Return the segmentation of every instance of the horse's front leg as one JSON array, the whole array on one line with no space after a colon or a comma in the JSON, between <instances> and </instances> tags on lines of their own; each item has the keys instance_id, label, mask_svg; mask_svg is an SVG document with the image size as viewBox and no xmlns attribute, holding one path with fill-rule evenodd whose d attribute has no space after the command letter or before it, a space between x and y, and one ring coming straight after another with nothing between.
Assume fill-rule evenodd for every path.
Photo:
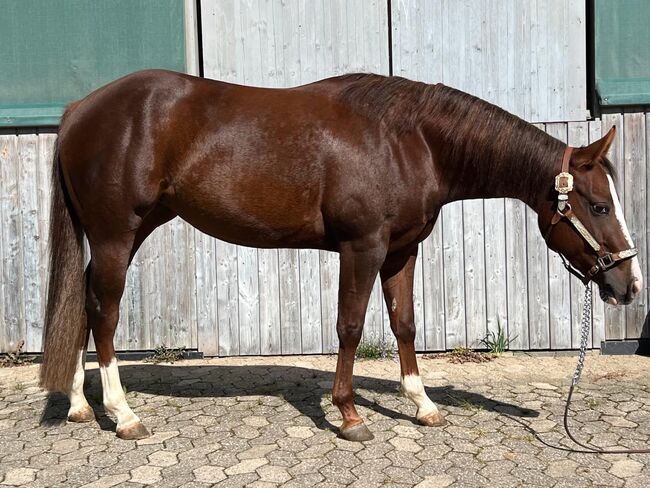
<instances>
[{"instance_id":1,"label":"horse's front leg","mask_svg":"<svg viewBox=\"0 0 650 488\"><path fill-rule=\"evenodd\" d=\"M417 254L417 246L413 251L404 255L389 257L381 270L382 287L389 314L391 328L397 340L401 371L401 388L404 395L416 404L417 408L416 418L421 424L429 426L440 426L445 424L445 419L436 406L427 395L420 377L415 352L415 337L416 333L414 320L413 297L413 288L414 272Z\"/></svg>"},{"instance_id":2,"label":"horse's front leg","mask_svg":"<svg viewBox=\"0 0 650 488\"><path fill-rule=\"evenodd\" d=\"M358 413L354 405L352 381L353 377L353 368L356 350L361 338L367 306L373 285L385 256L386 250L385 244L377 239L360 242L345 243L340 250L340 271L337 331L339 339L339 348L337 365L331 401L340 409L343 419L340 431L342 437L351 441L362 441L371 440L373 436Z\"/></svg>"}]
</instances>

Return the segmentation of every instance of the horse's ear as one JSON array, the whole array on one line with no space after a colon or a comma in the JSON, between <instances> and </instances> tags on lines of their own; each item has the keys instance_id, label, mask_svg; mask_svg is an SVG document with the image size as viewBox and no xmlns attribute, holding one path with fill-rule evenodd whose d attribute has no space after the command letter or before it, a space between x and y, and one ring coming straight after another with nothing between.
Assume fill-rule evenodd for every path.
<instances>
[{"instance_id":1,"label":"horse's ear","mask_svg":"<svg viewBox=\"0 0 650 488\"><path fill-rule=\"evenodd\" d=\"M589 163L596 160L600 157L606 155L614 140L616 135L616 127L612 126L605 136L589 145L584 147L577 148L574 152L573 163L578 166Z\"/></svg>"}]
</instances>

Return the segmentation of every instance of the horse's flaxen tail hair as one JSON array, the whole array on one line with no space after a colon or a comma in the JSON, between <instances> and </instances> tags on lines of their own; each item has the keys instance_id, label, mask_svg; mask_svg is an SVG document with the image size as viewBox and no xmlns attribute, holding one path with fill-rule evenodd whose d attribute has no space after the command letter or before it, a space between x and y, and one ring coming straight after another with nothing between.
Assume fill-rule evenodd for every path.
<instances>
[{"instance_id":1,"label":"horse's flaxen tail hair","mask_svg":"<svg viewBox=\"0 0 650 488\"><path fill-rule=\"evenodd\" d=\"M43 363L40 369L40 386L50 391L68 392L71 387L79 356L79 352L85 345L87 324L85 310L85 293L83 229L70 200L69 193L66 189L59 158L58 140L55 149L52 173L51 211L49 234L50 256L49 278L43 337Z\"/></svg>"}]
</instances>

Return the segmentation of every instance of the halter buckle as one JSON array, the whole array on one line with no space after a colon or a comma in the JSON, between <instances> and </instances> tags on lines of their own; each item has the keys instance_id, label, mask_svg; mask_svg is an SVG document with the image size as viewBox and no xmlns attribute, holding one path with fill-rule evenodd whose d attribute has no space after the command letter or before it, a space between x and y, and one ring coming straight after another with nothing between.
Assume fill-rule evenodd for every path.
<instances>
[{"instance_id":1,"label":"halter buckle","mask_svg":"<svg viewBox=\"0 0 650 488\"><path fill-rule=\"evenodd\" d=\"M573 175L567 172L562 172L555 176L555 189L558 193L562 194L566 194L573 190Z\"/></svg>"},{"instance_id":2,"label":"halter buckle","mask_svg":"<svg viewBox=\"0 0 650 488\"><path fill-rule=\"evenodd\" d=\"M607 253L597 259L598 266L599 266L602 271L606 270L613 266L616 262L613 257L611 253Z\"/></svg>"}]
</instances>

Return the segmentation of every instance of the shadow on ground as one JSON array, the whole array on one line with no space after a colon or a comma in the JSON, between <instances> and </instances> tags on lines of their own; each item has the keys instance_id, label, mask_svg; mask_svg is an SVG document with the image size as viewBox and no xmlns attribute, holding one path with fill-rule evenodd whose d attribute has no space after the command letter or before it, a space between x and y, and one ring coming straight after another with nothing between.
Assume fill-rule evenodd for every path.
<instances>
[{"instance_id":1,"label":"shadow on ground","mask_svg":"<svg viewBox=\"0 0 650 488\"><path fill-rule=\"evenodd\" d=\"M329 395L334 377L333 372L291 366L269 365L236 366L230 365L209 365L193 366L186 364L180 365L129 364L119 367L122 381L129 391L163 396L197 398L210 398L263 395L282 397L302 414L308 417L321 429L339 430L326 419L320 402L323 395ZM449 385L425 388L429 396L439 407L472 405L487 411L497 412L517 417L538 417L539 412L496 400ZM354 375L355 403L368 408L389 418L415 422L415 418L383 406L380 397L376 400L364 397L366 390L371 396L397 393L400 385L397 381ZM115 430L115 424L105 414L101 401L102 396L99 370L87 370L85 392L97 416L100 427L105 430ZM60 394L50 394L41 417L41 425L54 425L65 421L68 404L67 398Z\"/></svg>"}]
</instances>

